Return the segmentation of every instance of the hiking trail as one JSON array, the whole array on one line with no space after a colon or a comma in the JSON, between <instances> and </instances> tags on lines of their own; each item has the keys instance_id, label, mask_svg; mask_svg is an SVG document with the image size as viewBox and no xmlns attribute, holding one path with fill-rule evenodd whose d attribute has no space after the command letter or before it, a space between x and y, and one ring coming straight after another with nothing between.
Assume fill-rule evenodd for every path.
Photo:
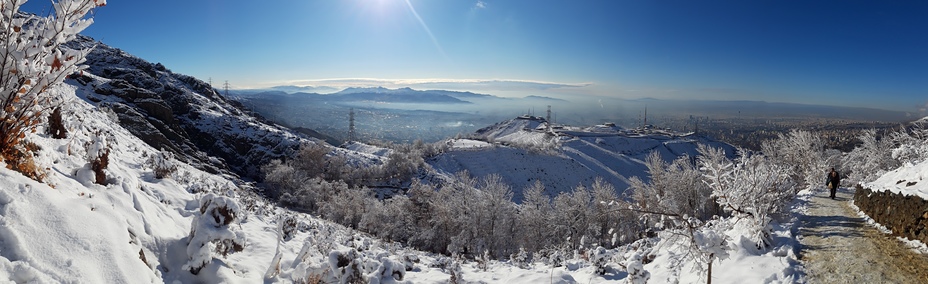
<instances>
[{"instance_id":1,"label":"hiking trail","mask_svg":"<svg viewBox=\"0 0 928 284\"><path fill-rule=\"evenodd\" d=\"M835 199L828 198L828 191L820 192L810 198L806 212L800 216L800 236L801 250L799 256L804 265L809 283L928 283L928 255L920 254L912 250L892 235L883 233L866 223L849 204L853 199L854 188L840 188Z\"/></svg>"}]
</instances>

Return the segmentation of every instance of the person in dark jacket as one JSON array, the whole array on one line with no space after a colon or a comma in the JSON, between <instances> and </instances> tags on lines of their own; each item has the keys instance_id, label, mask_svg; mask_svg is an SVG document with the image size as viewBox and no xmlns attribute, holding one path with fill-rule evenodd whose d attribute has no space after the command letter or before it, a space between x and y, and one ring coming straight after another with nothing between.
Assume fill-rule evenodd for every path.
<instances>
[{"instance_id":1,"label":"person in dark jacket","mask_svg":"<svg viewBox=\"0 0 928 284\"><path fill-rule=\"evenodd\" d=\"M836 168L831 168L831 172L827 175L826 180L826 185L828 185L830 189L830 195L831 199L835 199L836 191L840 183L841 177L840 179L840 174L834 169Z\"/></svg>"}]
</instances>

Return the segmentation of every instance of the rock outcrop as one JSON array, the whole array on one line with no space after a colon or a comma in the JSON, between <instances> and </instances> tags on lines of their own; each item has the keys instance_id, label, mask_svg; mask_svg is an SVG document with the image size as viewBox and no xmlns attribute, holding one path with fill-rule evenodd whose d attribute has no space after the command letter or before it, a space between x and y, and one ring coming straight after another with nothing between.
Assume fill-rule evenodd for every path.
<instances>
[{"instance_id":1,"label":"rock outcrop","mask_svg":"<svg viewBox=\"0 0 928 284\"><path fill-rule=\"evenodd\" d=\"M284 157L308 141L306 136L270 122L246 108L239 102L225 98L207 83L189 76L173 73L160 63L151 63L120 50L95 41L89 37L81 36L67 45L71 48L93 48L85 63L89 67L83 73L71 79L82 85L92 85L95 92L81 95L88 101L113 111L121 125L153 147L173 152L177 158L211 173L229 173L260 180L260 167L270 160Z\"/></svg>"},{"instance_id":2,"label":"rock outcrop","mask_svg":"<svg viewBox=\"0 0 928 284\"><path fill-rule=\"evenodd\" d=\"M918 240L924 243L928 243L928 207L928 201L917 196L907 195L885 191L876 191L858 186L854 198L855 204L865 213L877 222L890 229L894 235L904 237L913 240Z\"/></svg>"}]
</instances>

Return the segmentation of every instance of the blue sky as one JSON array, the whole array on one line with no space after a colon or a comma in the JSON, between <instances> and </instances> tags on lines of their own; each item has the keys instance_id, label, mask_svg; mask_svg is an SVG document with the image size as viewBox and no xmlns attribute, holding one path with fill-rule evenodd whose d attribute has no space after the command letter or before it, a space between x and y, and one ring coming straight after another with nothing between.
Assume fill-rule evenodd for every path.
<instances>
[{"instance_id":1,"label":"blue sky","mask_svg":"<svg viewBox=\"0 0 928 284\"><path fill-rule=\"evenodd\" d=\"M244 88L291 84L323 86L372 86L461 89L500 95L597 96L633 98L754 100L884 108L914 112L926 107L928 100L928 1L745 1L637 0L631 1L505 0L363 0L321 1L293 0L263 1L214 0L181 1L177 0L147 1L112 0L96 12L95 22L84 34L153 62L160 62L173 71L219 82L228 80L233 87ZM39 13L49 8L48 1L32 0L22 10Z\"/></svg>"}]
</instances>

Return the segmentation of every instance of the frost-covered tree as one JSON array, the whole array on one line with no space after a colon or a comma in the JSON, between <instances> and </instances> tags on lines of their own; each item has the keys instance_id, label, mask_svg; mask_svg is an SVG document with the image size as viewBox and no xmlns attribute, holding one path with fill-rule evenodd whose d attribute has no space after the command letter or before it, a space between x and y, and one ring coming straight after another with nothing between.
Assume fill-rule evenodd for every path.
<instances>
[{"instance_id":1,"label":"frost-covered tree","mask_svg":"<svg viewBox=\"0 0 928 284\"><path fill-rule=\"evenodd\" d=\"M388 241L396 241L405 243L417 231L416 220L413 215L415 208L410 198L404 195L398 195L382 201L374 201L371 203L367 213L363 215L358 226L362 230L368 232Z\"/></svg>"},{"instance_id":2,"label":"frost-covered tree","mask_svg":"<svg viewBox=\"0 0 928 284\"><path fill-rule=\"evenodd\" d=\"M51 93L52 88L63 81L67 76L85 68L81 64L90 50L74 50L62 47L65 43L76 38L78 34L94 21L86 16L95 8L106 4L106 0L62 0L52 3L55 11L53 16L43 17L20 13L19 8L27 1L21 0L5 0L0 3L0 45L0 101L0 160L5 161L15 169L22 169L18 165L24 157L30 157L29 150L21 145L26 133L33 132L42 121L45 112L63 103L63 98Z\"/></svg>"},{"instance_id":3,"label":"frost-covered tree","mask_svg":"<svg viewBox=\"0 0 928 284\"><path fill-rule=\"evenodd\" d=\"M563 192L554 198L553 205L554 209L553 218L553 229L562 237L556 241L560 244L565 244L571 248L578 248L585 236L591 236L594 230L591 227L593 215L591 206L592 196L590 190L583 185L579 185L569 192Z\"/></svg>"},{"instance_id":4,"label":"frost-covered tree","mask_svg":"<svg viewBox=\"0 0 928 284\"><path fill-rule=\"evenodd\" d=\"M358 228L363 216L369 212L375 205L377 200L370 195L370 191L366 188L348 188L346 184L342 184L335 192L334 191L332 196L325 201L319 211L327 219L352 228Z\"/></svg>"},{"instance_id":5,"label":"frost-covered tree","mask_svg":"<svg viewBox=\"0 0 928 284\"><path fill-rule=\"evenodd\" d=\"M223 256L243 250L245 243L245 236L243 232L235 230L230 225L237 221L243 213L237 203L231 198L210 193L201 197L199 209L192 222L186 251L188 256L188 261L182 268L196 274L212 260L212 250Z\"/></svg>"},{"instance_id":6,"label":"frost-covered tree","mask_svg":"<svg viewBox=\"0 0 928 284\"><path fill-rule=\"evenodd\" d=\"M759 249L773 245L770 223L773 216L784 211L794 196L795 182L788 176L785 167L769 161L767 157L742 151L741 155L733 161L726 158L724 151L718 148L714 148L701 144L698 149L701 155L698 160L707 185L712 189L712 195L723 209L737 218L746 219L750 222L752 234L749 236Z\"/></svg>"},{"instance_id":7,"label":"frost-covered tree","mask_svg":"<svg viewBox=\"0 0 928 284\"><path fill-rule=\"evenodd\" d=\"M858 182L867 182L872 181L887 171L898 167L900 164L898 160L893 159L892 154L894 147L892 140L887 137L877 135L876 129L869 129L861 132L858 138L862 143L845 156L842 163L847 171L850 180L854 180Z\"/></svg>"},{"instance_id":8,"label":"frost-covered tree","mask_svg":"<svg viewBox=\"0 0 928 284\"><path fill-rule=\"evenodd\" d=\"M894 146L891 152L891 157L900 164L913 163L928 160L928 126L923 120L915 123L909 128L903 128L899 131L891 133L889 137Z\"/></svg>"},{"instance_id":9,"label":"frost-covered tree","mask_svg":"<svg viewBox=\"0 0 928 284\"><path fill-rule=\"evenodd\" d=\"M704 220L708 220L718 212L717 207L711 196L712 191L703 181L702 175L693 163L692 157L686 156L680 157L669 163L665 162L658 152L652 152L647 158L645 162L650 177L648 183L637 177L630 178L630 185L632 196L640 210L648 212L653 212L661 214L648 214L644 215L652 223L656 222L665 215L686 216L692 216Z\"/></svg>"},{"instance_id":10,"label":"frost-covered tree","mask_svg":"<svg viewBox=\"0 0 928 284\"><path fill-rule=\"evenodd\" d=\"M822 188L825 174L832 167L841 168L837 164L839 157L834 155L826 155L824 138L809 131L795 129L786 134L780 134L777 139L765 142L761 146L761 152L767 157L768 161L782 166L790 175L792 179L799 183L797 190L808 188Z\"/></svg>"},{"instance_id":11,"label":"frost-covered tree","mask_svg":"<svg viewBox=\"0 0 928 284\"><path fill-rule=\"evenodd\" d=\"M535 252L545 247L555 236L556 232L549 227L552 221L552 210L551 199L546 195L544 186L540 181L536 180L537 181L523 191L523 202L518 208L519 213L517 216L518 232L517 230L518 239L523 240L523 248L530 252Z\"/></svg>"},{"instance_id":12,"label":"frost-covered tree","mask_svg":"<svg viewBox=\"0 0 928 284\"><path fill-rule=\"evenodd\" d=\"M683 256L671 264L671 269L678 271L684 266L684 262L691 261L695 264L695 268L711 277L713 261L727 258L727 252L730 241L724 233L726 221L718 216L714 199L718 198L705 179L704 175L697 168L689 157L680 157L668 165L657 153L652 153L646 160L650 180L646 182L638 178L633 178L630 185L634 202L628 207L629 211L637 212L644 223L651 225L648 229L656 231L662 243ZM647 280L649 275L642 267L642 255L638 253L629 253L624 256L623 265L629 274L628 283L640 283ZM709 148L701 144L700 148L712 149L712 160L721 163L730 162L722 149Z\"/></svg>"}]
</instances>

